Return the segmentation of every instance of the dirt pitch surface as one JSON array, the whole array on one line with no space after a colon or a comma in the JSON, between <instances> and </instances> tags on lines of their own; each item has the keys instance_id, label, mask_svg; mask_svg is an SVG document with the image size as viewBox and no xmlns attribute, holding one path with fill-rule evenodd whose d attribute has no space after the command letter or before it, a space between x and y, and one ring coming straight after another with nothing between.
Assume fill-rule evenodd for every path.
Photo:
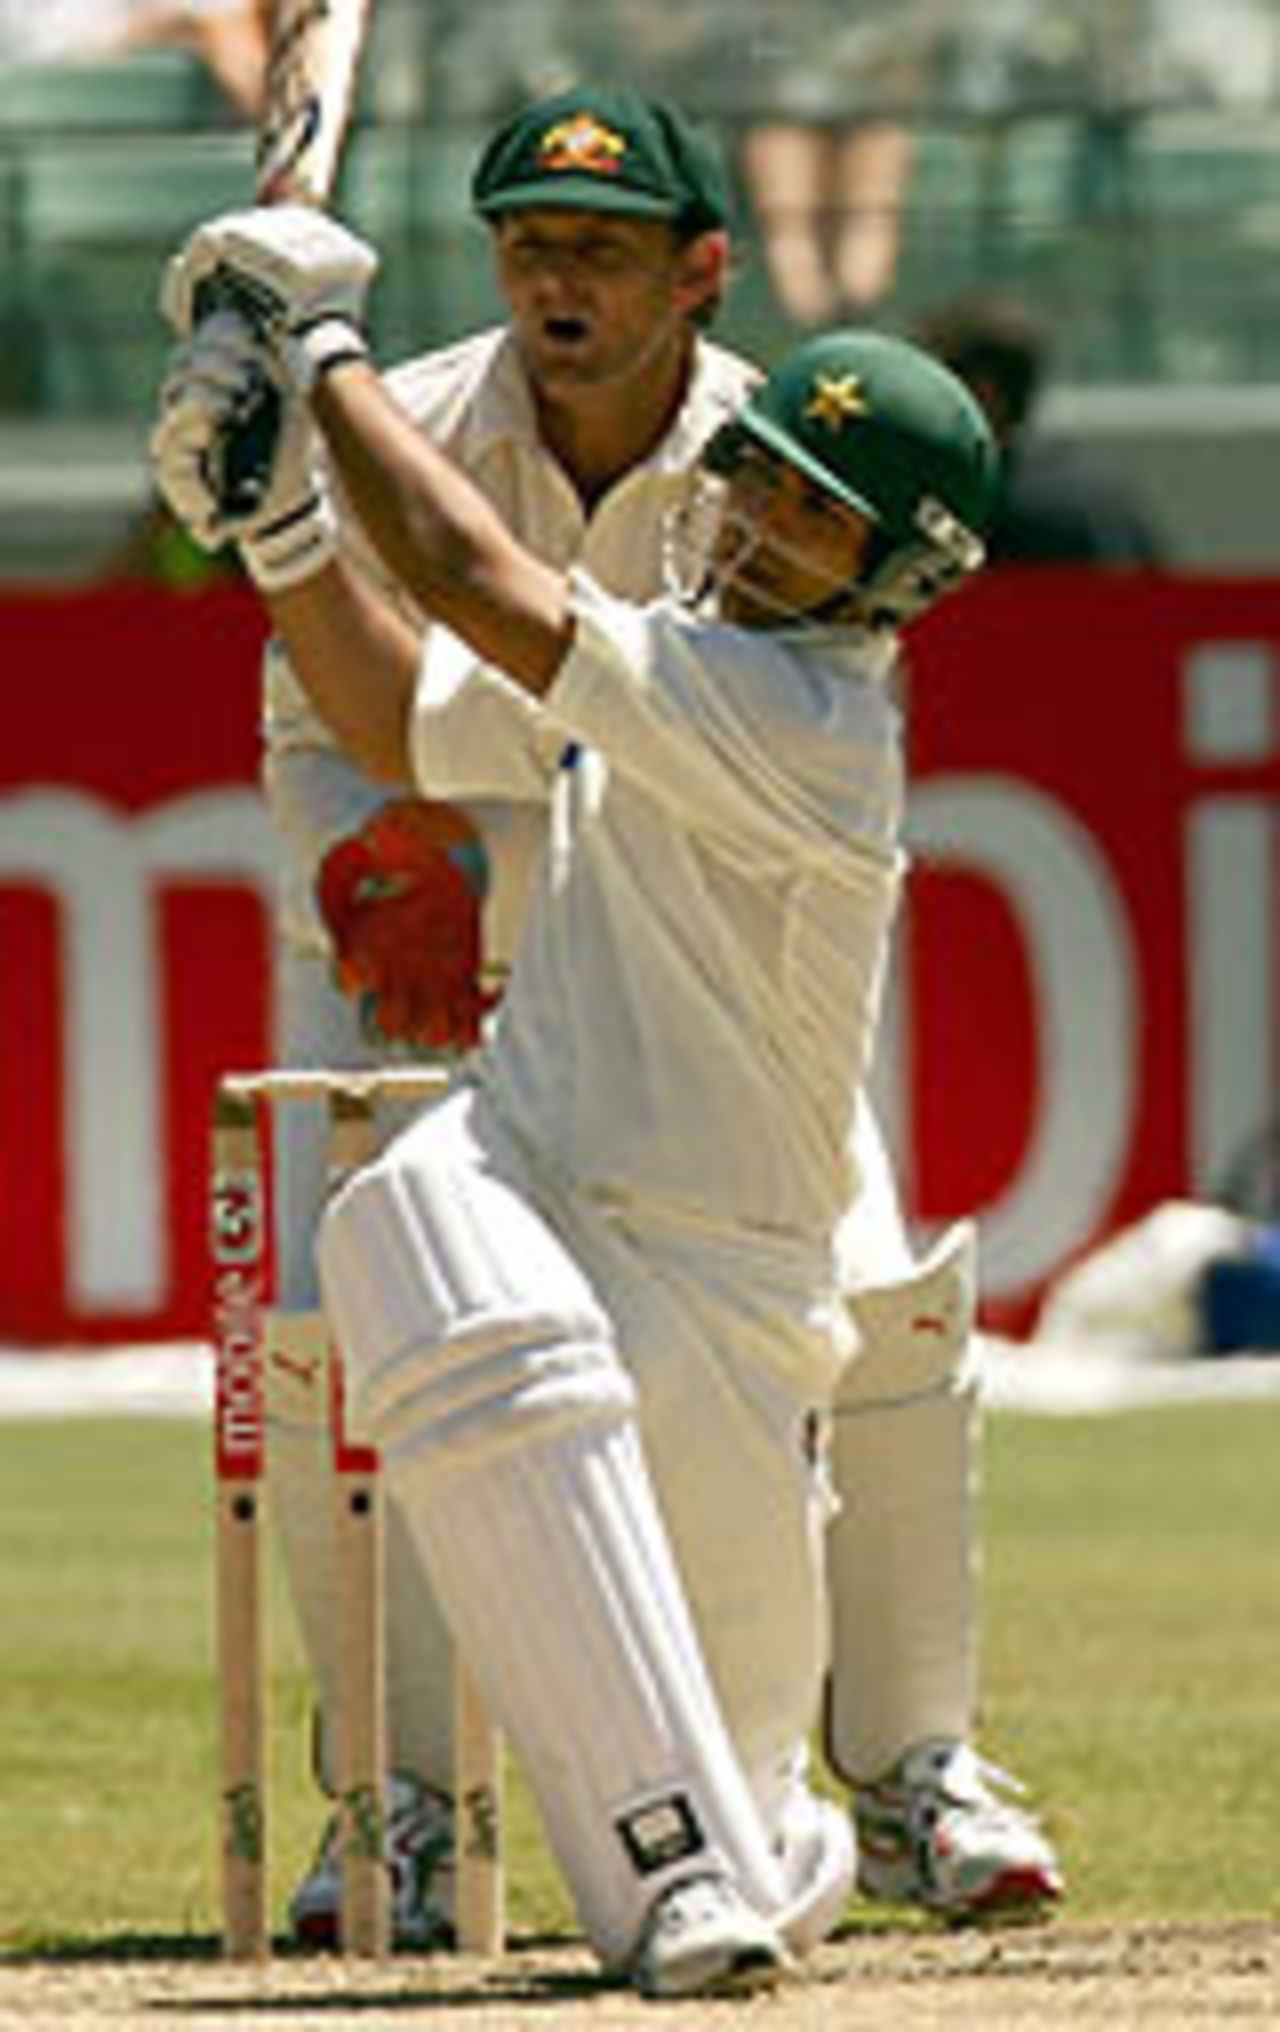
<instances>
[{"instance_id":1,"label":"dirt pitch surface","mask_svg":"<svg viewBox=\"0 0 1280 2032\"><path fill-rule=\"evenodd\" d=\"M0 2028L129 2027L154 2032L212 2032L231 2026L261 2032L404 2032L411 2026L438 2032L518 2032L548 2026L618 2032L645 2024L654 2032L746 2027L749 2032L858 2032L861 2027L903 2032L922 2027L1003 2032L1003 2028L1106 2027L1109 2032L1204 2032L1204 2027L1280 2026L1280 1927L1277 1923L1070 1925L995 1935L850 1935L818 1952L795 1983L764 1997L648 2006L603 1983L582 1951L566 1946L520 1945L500 1964L399 1958L384 1967L329 1960L278 1959L263 1967L232 1966L205 1955L183 1960L113 1945L82 1957L11 1959L0 1965Z\"/></svg>"}]
</instances>

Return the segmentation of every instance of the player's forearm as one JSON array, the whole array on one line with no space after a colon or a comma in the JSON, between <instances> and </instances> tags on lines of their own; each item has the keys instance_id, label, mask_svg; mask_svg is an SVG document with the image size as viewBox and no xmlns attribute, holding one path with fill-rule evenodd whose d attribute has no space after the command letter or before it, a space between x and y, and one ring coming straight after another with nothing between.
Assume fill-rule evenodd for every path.
<instances>
[{"instance_id":1,"label":"player's forearm","mask_svg":"<svg viewBox=\"0 0 1280 2032\"><path fill-rule=\"evenodd\" d=\"M274 625L300 683L350 760L375 780L406 784L412 777L408 745L409 720L418 667L419 639L407 622L335 562L314 577L270 595L268 601Z\"/></svg>"},{"instance_id":2,"label":"player's forearm","mask_svg":"<svg viewBox=\"0 0 1280 2032\"><path fill-rule=\"evenodd\" d=\"M312 401L348 498L384 561L424 611L462 637L476 653L535 695L546 692L570 644L573 626L564 578L523 549L466 475L413 429L372 369L362 363L345 363L322 378Z\"/></svg>"}]
</instances>

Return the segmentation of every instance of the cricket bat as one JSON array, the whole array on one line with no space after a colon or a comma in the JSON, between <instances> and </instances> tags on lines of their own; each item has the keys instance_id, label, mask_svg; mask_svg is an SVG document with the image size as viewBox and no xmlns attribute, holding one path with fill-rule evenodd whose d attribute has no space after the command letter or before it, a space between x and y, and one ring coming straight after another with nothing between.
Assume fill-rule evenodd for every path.
<instances>
[{"instance_id":1,"label":"cricket bat","mask_svg":"<svg viewBox=\"0 0 1280 2032\"><path fill-rule=\"evenodd\" d=\"M322 207L332 194L350 121L373 0L275 0L272 4L264 97L255 145L255 199L259 204L302 203ZM223 453L217 488L224 508L232 515L250 514L263 496L280 426L280 404L274 391L265 383L247 405ZM203 289L196 305L201 318L228 310L255 323L261 312L229 283L215 276Z\"/></svg>"},{"instance_id":2,"label":"cricket bat","mask_svg":"<svg viewBox=\"0 0 1280 2032\"><path fill-rule=\"evenodd\" d=\"M371 12L371 0L273 0L264 102L256 145L256 195L258 203L300 202L323 206L331 196L350 119Z\"/></svg>"}]
</instances>

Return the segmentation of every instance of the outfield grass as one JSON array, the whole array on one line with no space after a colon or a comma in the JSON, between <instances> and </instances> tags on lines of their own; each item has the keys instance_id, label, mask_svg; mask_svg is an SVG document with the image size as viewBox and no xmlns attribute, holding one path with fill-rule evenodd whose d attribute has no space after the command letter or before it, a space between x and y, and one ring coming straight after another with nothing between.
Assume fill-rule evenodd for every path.
<instances>
[{"instance_id":1,"label":"outfield grass","mask_svg":"<svg viewBox=\"0 0 1280 2032\"><path fill-rule=\"evenodd\" d=\"M1253 1916L1277 1911L1276 1827L1280 1822L1276 1719L1280 1695L1280 1406L1197 1407L1064 1421L998 1414L988 1425L984 1747L1033 1781L1066 1860L1078 1916ZM0 1947L49 1950L130 1937L170 1948L212 1939L216 1925L208 1437L197 1423L90 1420L0 1425ZM308 1774L307 1700L286 1613L280 1608L272 1676L276 1912L319 1826ZM526 1797L516 1785L512 1908L516 1927L559 1928L569 1918L562 1890L543 1858Z\"/></svg>"},{"instance_id":2,"label":"outfield grass","mask_svg":"<svg viewBox=\"0 0 1280 2032\"><path fill-rule=\"evenodd\" d=\"M1280 1821L1280 1474L1280 1404L1187 1407L1066 1421L1001 1416L990 1421L987 1576L987 1737L1015 1768L1033 1774L1070 1870L1073 1910L1088 1915L1183 1917L1275 1915L1280 1908L1276 1831Z\"/></svg>"}]
</instances>

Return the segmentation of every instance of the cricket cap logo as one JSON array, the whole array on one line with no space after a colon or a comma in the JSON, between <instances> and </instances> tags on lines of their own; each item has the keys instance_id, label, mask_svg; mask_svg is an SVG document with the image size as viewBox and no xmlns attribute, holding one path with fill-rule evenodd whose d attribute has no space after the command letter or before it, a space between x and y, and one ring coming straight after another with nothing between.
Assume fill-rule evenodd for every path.
<instances>
[{"instance_id":1,"label":"cricket cap logo","mask_svg":"<svg viewBox=\"0 0 1280 2032\"><path fill-rule=\"evenodd\" d=\"M834 375L819 372L814 378L810 394L804 409L804 417L827 428L838 435L850 421L869 416L871 411L860 377L856 374Z\"/></svg>"},{"instance_id":2,"label":"cricket cap logo","mask_svg":"<svg viewBox=\"0 0 1280 2032\"><path fill-rule=\"evenodd\" d=\"M709 140L666 103L623 88L578 84L516 113L492 136L472 176L472 199L479 216L495 222L520 209L556 208L672 222L683 235L723 230L730 212L730 189L724 163Z\"/></svg>"},{"instance_id":3,"label":"cricket cap logo","mask_svg":"<svg viewBox=\"0 0 1280 2032\"><path fill-rule=\"evenodd\" d=\"M550 127L542 138L539 153L539 167L547 171L565 171L608 176L617 174L627 150L626 139L589 112L583 111Z\"/></svg>"}]
</instances>

